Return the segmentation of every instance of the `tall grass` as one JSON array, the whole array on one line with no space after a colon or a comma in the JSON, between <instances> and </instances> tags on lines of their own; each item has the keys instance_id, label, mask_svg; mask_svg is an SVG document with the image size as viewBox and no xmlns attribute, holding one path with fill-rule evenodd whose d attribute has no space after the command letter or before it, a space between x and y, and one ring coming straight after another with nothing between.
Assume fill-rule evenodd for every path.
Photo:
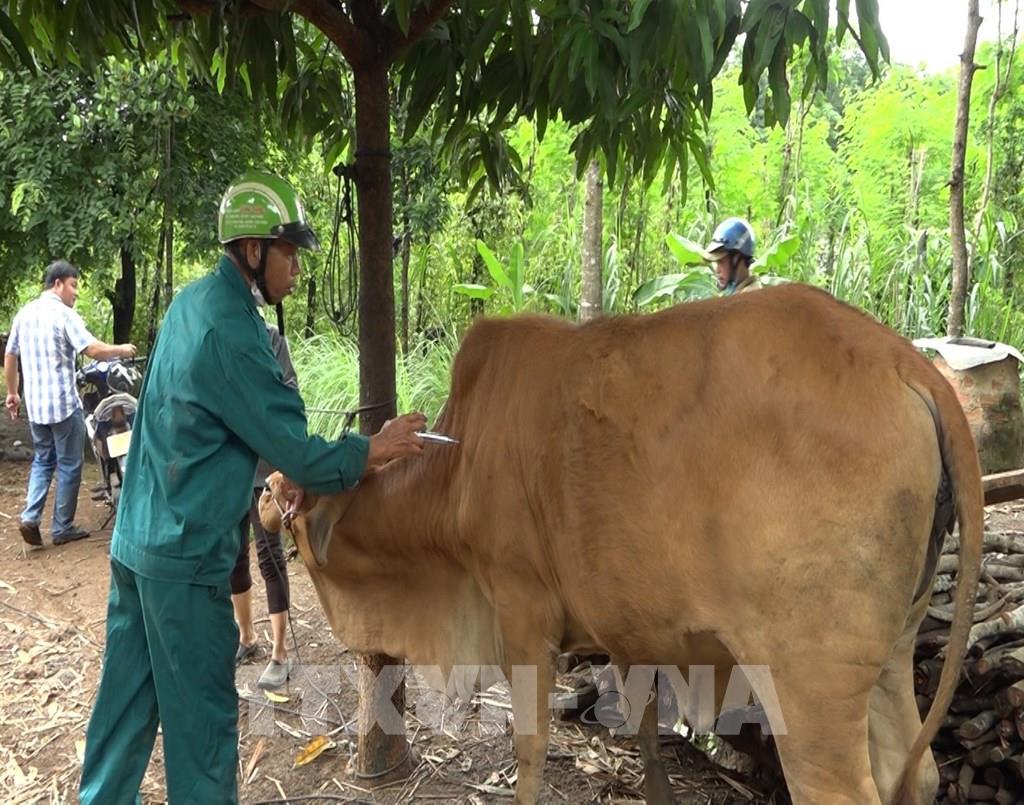
<instances>
[{"instance_id":1,"label":"tall grass","mask_svg":"<svg viewBox=\"0 0 1024 805\"><path fill-rule=\"evenodd\" d=\"M309 430L330 439L339 438L344 416L338 412L351 410L359 406L358 348L355 342L332 333L303 340L297 339L290 344L301 393L308 409ZM455 339L444 337L439 340L421 339L411 347L409 353L398 357L396 367L397 407L400 413L415 410L423 411L431 422L435 419L448 394L450 369L456 347Z\"/></svg>"}]
</instances>

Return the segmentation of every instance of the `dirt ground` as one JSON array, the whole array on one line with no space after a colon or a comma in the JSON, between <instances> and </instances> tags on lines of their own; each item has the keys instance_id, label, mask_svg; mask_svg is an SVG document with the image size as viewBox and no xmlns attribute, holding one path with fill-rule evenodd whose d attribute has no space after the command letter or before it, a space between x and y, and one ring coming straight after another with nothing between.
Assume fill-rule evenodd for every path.
<instances>
[{"instance_id":1,"label":"dirt ground","mask_svg":"<svg viewBox=\"0 0 1024 805\"><path fill-rule=\"evenodd\" d=\"M307 574L298 559L289 563L294 641L289 641L290 654L301 662L283 702L270 702L254 684L268 657L269 633L265 599L253 552L254 606L263 652L236 675L240 698L239 793L243 803L342 801L389 803L422 801L476 803L509 800L516 775L506 692L494 689L482 695L478 710L460 723L419 719L414 704L406 717L407 733L413 747L414 772L407 780L373 792L349 771L353 751L357 694L351 680L356 659L333 640ZM43 519L45 548L27 550L16 529L30 463L0 460L0 795L5 804L76 802L86 727L95 695L105 636L105 609L108 589L110 526L77 543L54 548L49 542L49 505ZM632 740L612 737L604 728L559 722L554 725L542 803L642 802L642 775L638 753ZM680 803L780 802L741 775L716 768L690 744L677 737L663 743L663 753ZM76 521L97 530L107 516L106 508L90 499L91 487L99 481L97 467L87 462ZM165 802L160 737L141 791L147 803ZM9 449L15 440L31 444L24 422L11 423L4 417L0 429L0 447ZM318 736L328 736L331 746L308 764L295 766L296 756ZM414 678L409 684L408 700L413 704L421 691Z\"/></svg>"}]
</instances>

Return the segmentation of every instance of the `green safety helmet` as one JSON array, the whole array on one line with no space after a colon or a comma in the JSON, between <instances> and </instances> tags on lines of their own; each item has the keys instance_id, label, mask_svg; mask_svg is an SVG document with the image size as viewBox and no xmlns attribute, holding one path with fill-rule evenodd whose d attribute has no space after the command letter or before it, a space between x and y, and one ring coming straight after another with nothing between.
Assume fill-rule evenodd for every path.
<instances>
[{"instance_id":1,"label":"green safety helmet","mask_svg":"<svg viewBox=\"0 0 1024 805\"><path fill-rule=\"evenodd\" d=\"M257 171L248 171L233 182L226 191L221 201L218 216L218 236L220 243L224 244L244 238L280 238L301 247L315 251L319 249L319 240L309 225L300 197L289 183L274 175Z\"/></svg>"}]
</instances>

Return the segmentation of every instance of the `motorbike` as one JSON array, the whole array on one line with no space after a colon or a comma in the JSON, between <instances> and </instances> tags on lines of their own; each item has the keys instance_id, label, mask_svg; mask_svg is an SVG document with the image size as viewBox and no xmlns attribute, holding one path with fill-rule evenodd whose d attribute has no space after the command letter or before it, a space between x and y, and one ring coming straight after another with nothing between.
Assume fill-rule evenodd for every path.
<instances>
[{"instance_id":1,"label":"motorbike","mask_svg":"<svg viewBox=\"0 0 1024 805\"><path fill-rule=\"evenodd\" d=\"M88 439L102 476L102 484L94 488L93 499L102 501L109 507L109 513L101 528L105 528L115 514L125 476L125 468L138 401L138 393L143 374L137 367L145 358L127 360L115 359L89 362L76 373L76 381L83 410Z\"/></svg>"}]
</instances>

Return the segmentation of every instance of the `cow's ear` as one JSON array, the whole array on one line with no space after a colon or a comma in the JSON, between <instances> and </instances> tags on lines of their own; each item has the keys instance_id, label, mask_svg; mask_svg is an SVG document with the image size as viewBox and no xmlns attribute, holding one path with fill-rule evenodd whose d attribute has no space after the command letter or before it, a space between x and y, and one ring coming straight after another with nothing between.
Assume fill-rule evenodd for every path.
<instances>
[{"instance_id":1,"label":"cow's ear","mask_svg":"<svg viewBox=\"0 0 1024 805\"><path fill-rule=\"evenodd\" d=\"M268 486L264 488L258 502L258 506L260 522L267 533L276 534L281 532L282 522L281 510L274 498L274 494L272 486L268 482Z\"/></svg>"},{"instance_id":2,"label":"cow's ear","mask_svg":"<svg viewBox=\"0 0 1024 805\"><path fill-rule=\"evenodd\" d=\"M314 507L292 522L292 535L303 559L309 569L324 567L327 563L328 550L337 516L327 504Z\"/></svg>"}]
</instances>

